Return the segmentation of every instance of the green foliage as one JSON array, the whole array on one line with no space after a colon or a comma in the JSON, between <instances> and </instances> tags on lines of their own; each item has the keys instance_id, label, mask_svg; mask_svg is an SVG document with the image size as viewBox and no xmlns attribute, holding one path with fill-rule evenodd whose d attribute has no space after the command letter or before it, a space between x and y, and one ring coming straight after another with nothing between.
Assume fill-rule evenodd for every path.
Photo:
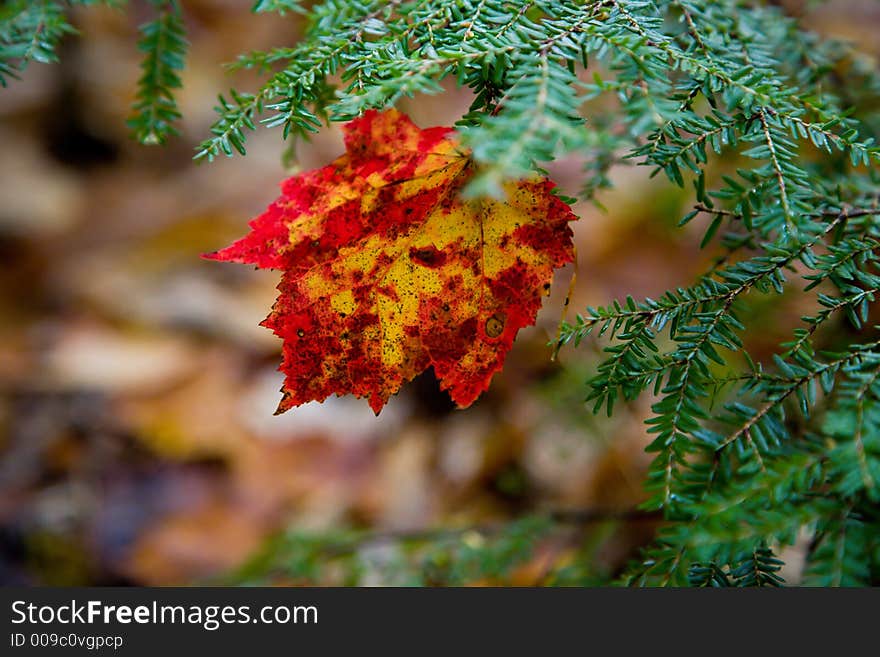
<instances>
[{"instance_id":1,"label":"green foliage","mask_svg":"<svg viewBox=\"0 0 880 657\"><path fill-rule=\"evenodd\" d=\"M232 582L244 584L264 584L278 582L298 584L326 584L327 572L337 566L343 575L342 585L380 584L404 586L424 586L429 585L458 586L481 581L498 584L508 582L514 570L528 561L539 544L550 536L556 528L551 519L546 517L525 517L504 526L466 529L391 533L382 535L355 531L323 533L288 532L276 537L232 578Z\"/></svg>"},{"instance_id":2,"label":"green foliage","mask_svg":"<svg viewBox=\"0 0 880 657\"><path fill-rule=\"evenodd\" d=\"M300 13L305 13L305 9L302 7L302 3L298 0L257 0L251 10L255 13L261 13L276 12L283 16L286 12Z\"/></svg>"},{"instance_id":3,"label":"green foliage","mask_svg":"<svg viewBox=\"0 0 880 657\"><path fill-rule=\"evenodd\" d=\"M622 579L641 585L757 586L781 584L781 551L803 534L811 538L804 581L820 585L864 585L878 582L880 566L880 338L872 311L879 287L880 199L879 115L864 110L880 103L880 75L848 45L806 33L776 5L742 0L605 1L477 0L327 0L304 9L304 3L262 0L252 5L255 12L304 13L309 26L298 44L242 55L232 66L265 72L267 81L253 92L233 91L220 97L212 135L197 148L197 159L245 152L247 134L259 125L282 127L282 136L307 135L328 122L346 120L370 108L387 106L408 95L440 93L444 82L471 88L475 99L458 126L481 169L468 194L499 194L501 180L530 171L563 154L576 152L585 158L584 199L610 185L609 167L624 162L642 165L693 191L694 205L681 222L705 221L703 245L721 254L699 280L653 299L627 299L587 310L561 329L560 346L600 337L609 343L585 394L597 411L653 394L648 509L660 510L667 521L653 545ZM177 3L156 3L160 15L144 29L145 64L133 126L142 141L164 140L178 115L170 90L178 86L185 46ZM0 16L0 82L19 72L29 60L51 61L59 39L71 29L58 2L11 2ZM749 313L757 299L786 300L797 294L816 308L770 358L749 354L749 336L761 330ZM300 536L291 554L325 554ZM444 563L474 563L458 546ZM407 572L430 572L431 559L419 557ZM340 542L350 553L363 538L343 537ZM443 575L438 581L461 581L458 575ZM471 576L485 569L461 566Z\"/></svg>"},{"instance_id":4,"label":"green foliage","mask_svg":"<svg viewBox=\"0 0 880 657\"><path fill-rule=\"evenodd\" d=\"M128 123L139 142L146 144L164 143L168 136L179 134L172 124L181 117L172 91L182 85L178 72L183 69L187 46L184 26L179 4L176 0L151 0L157 11L157 17L141 27L142 37L137 46L144 54L141 77L138 82L137 96L133 108L134 114Z\"/></svg>"},{"instance_id":5,"label":"green foliage","mask_svg":"<svg viewBox=\"0 0 880 657\"><path fill-rule=\"evenodd\" d=\"M65 35L75 31L66 19L65 10L61 3L48 0L19 0L5 3L0 10L0 84L4 87L8 86L10 77L15 78L24 70L30 61L35 61L45 63L57 61L56 49L58 44Z\"/></svg>"},{"instance_id":6,"label":"green foliage","mask_svg":"<svg viewBox=\"0 0 880 657\"><path fill-rule=\"evenodd\" d=\"M180 116L172 91L182 85L178 72L183 69L187 45L180 5L177 0L150 0L156 11L156 18L140 27L142 36L137 47L145 54L131 118L129 124L136 138L145 145L163 143L169 136L178 134L173 124ZM6 87L31 61L49 63L57 61L57 47L66 35L77 32L68 19L68 12L73 6L102 4L113 7L121 7L124 0L14 0L4 4L0 11L0 86ZM291 3L260 3L278 5Z\"/></svg>"},{"instance_id":7,"label":"green foliage","mask_svg":"<svg viewBox=\"0 0 880 657\"><path fill-rule=\"evenodd\" d=\"M733 558L730 566L719 567L714 561L704 565L697 562L691 563L687 577L688 585L696 587L713 587L717 588L732 587L757 587L768 586L777 587L783 584L784 580L777 574L781 569L783 562L776 558L771 550L766 547L757 547L753 550L744 552Z\"/></svg>"}]
</instances>

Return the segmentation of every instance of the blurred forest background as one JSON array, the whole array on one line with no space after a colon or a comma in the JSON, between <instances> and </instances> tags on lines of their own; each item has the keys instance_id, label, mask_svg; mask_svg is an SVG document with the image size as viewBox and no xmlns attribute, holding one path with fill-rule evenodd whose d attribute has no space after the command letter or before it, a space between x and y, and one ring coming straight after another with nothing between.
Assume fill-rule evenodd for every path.
<instances>
[{"instance_id":1,"label":"blurred forest background","mask_svg":"<svg viewBox=\"0 0 880 657\"><path fill-rule=\"evenodd\" d=\"M274 301L278 273L206 261L199 257L244 234L246 223L276 197L280 181L295 171L322 166L343 152L338 127L326 129L309 143L283 144L279 130L262 129L249 138L248 156L195 165L193 147L209 133L216 93L257 87L252 72L227 73L221 65L244 51L294 43L302 26L298 16L252 15L250 0L187 0L183 3L191 44L179 102L184 114L182 134L163 147L144 147L131 140L125 125L139 73L136 27L152 15L148 2L131 2L131 12L88 7L73 14L81 35L67 38L57 65L31 64L21 80L0 91L0 476L0 582L7 584L195 584L209 582L312 584L360 583L591 584L616 573L653 537L657 520L631 511L642 499L648 396L608 417L591 415L584 384L600 348L592 340L551 360L553 341L573 273L570 313L631 294L639 299L694 280L713 255L699 251L702 226L674 227L693 199L641 167L615 167L615 189L599 196L607 212L585 203L575 206L578 267L561 270L536 326L521 332L503 370L483 397L467 411L456 411L428 373L409 385L375 418L364 400L337 398L272 416L280 394L280 340L259 325ZM822 34L855 40L866 57L880 57L880 1L853 0L823 3L784 3ZM421 126L450 125L468 109L469 93L449 86L443 95L411 99L399 105ZM765 326L752 353L769 354L807 310L789 302L784 313L791 323ZM550 175L572 196L583 185L580 160L555 162ZM796 547L783 575L797 582Z\"/></svg>"}]
</instances>

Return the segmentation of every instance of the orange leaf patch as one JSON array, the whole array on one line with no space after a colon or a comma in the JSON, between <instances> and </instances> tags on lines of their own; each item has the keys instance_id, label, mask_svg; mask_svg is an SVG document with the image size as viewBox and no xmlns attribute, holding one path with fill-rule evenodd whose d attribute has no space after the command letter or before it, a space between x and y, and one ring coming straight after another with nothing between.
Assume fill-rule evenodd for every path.
<instances>
[{"instance_id":1,"label":"orange leaf patch","mask_svg":"<svg viewBox=\"0 0 880 657\"><path fill-rule=\"evenodd\" d=\"M398 110L370 111L345 126L346 153L328 166L291 177L282 184L282 196L250 224L251 232L237 243L205 257L283 270L278 299L263 324L283 339L283 362L280 369L286 376L277 413L306 402L348 393L367 398L376 414L404 383L432 366L440 384L460 407L467 407L487 388L493 375L500 369L519 329L533 324L555 269L573 260L572 235L568 222L575 219L568 206L551 193L553 182L538 178L506 184L507 200L461 198L460 192L473 173L473 164L450 128L419 129Z\"/></svg>"}]
</instances>

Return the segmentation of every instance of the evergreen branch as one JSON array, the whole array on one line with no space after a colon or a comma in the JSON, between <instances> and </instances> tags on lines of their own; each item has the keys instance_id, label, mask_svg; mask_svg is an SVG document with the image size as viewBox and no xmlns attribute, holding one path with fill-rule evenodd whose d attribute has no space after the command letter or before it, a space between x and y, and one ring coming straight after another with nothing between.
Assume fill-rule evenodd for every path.
<instances>
[{"instance_id":1,"label":"evergreen branch","mask_svg":"<svg viewBox=\"0 0 880 657\"><path fill-rule=\"evenodd\" d=\"M871 567L870 554L877 527L862 517L855 503L851 501L837 509L819 524L813 547L809 555L805 581L809 585L832 586L864 586L870 583Z\"/></svg>"},{"instance_id":2,"label":"evergreen branch","mask_svg":"<svg viewBox=\"0 0 880 657\"><path fill-rule=\"evenodd\" d=\"M836 442L830 453L831 471L835 480L835 486L842 494L851 498L863 494L870 500L877 501L880 497L877 483L880 479L880 419L877 412L877 402L880 398L880 353L866 351L863 358L849 363L843 370L846 378L839 384L837 404L827 414L823 432Z\"/></svg>"},{"instance_id":3,"label":"evergreen branch","mask_svg":"<svg viewBox=\"0 0 880 657\"><path fill-rule=\"evenodd\" d=\"M772 411L780 405L797 390L807 383L824 375L828 372L835 372L845 366L863 358L865 353L880 347L880 340L863 345L859 345L853 353L845 355L819 366L788 383L782 390L777 391L759 411L753 415L739 428L718 442L715 447L716 451L724 450L754 427Z\"/></svg>"},{"instance_id":4,"label":"evergreen branch","mask_svg":"<svg viewBox=\"0 0 880 657\"><path fill-rule=\"evenodd\" d=\"M870 496L876 487L876 482L872 473L867 453L864 435L866 420L866 397L868 392L875 384L880 376L880 368L877 368L864 382L859 389L855 397L856 401L856 429L852 439L855 444L858 466L858 470L865 488Z\"/></svg>"},{"instance_id":5,"label":"evergreen branch","mask_svg":"<svg viewBox=\"0 0 880 657\"><path fill-rule=\"evenodd\" d=\"M371 20L394 8L401 0L386 3L370 0L366 2L350 3L333 14L327 27L336 31L332 42L317 42L309 38L290 51L288 67L274 75L254 94L231 92L231 102L220 96L216 110L221 117L212 128L213 137L201 143L194 158L212 160L221 153L230 156L236 151L245 155L245 130L255 130L255 118L266 108L276 110L276 115L263 121L269 126L283 125L285 138L293 130L306 134L315 131L320 122L316 115L307 108L306 103L320 98L321 92L316 86L338 68L341 55L353 48L368 27ZM329 14L335 5L329 0L321 10ZM286 99L272 105L266 104L280 95Z\"/></svg>"},{"instance_id":6,"label":"evergreen branch","mask_svg":"<svg viewBox=\"0 0 880 657\"><path fill-rule=\"evenodd\" d=\"M761 124L765 142L767 147L779 190L779 197L783 209L786 229L789 233L794 230L786 185L786 177L782 169L778 158L776 145L770 131L766 116L766 110L762 108L756 113Z\"/></svg>"},{"instance_id":7,"label":"evergreen branch","mask_svg":"<svg viewBox=\"0 0 880 657\"><path fill-rule=\"evenodd\" d=\"M252 8L252 12L257 13L264 13L275 12L282 16L289 12L292 13L304 14L308 12L303 8L301 0L256 0Z\"/></svg>"},{"instance_id":8,"label":"evergreen branch","mask_svg":"<svg viewBox=\"0 0 880 657\"><path fill-rule=\"evenodd\" d=\"M680 67L695 69L700 71L710 78L714 78L728 86L736 88L752 97L761 104L772 103L773 98L770 94L770 90L777 91L780 85L771 71L766 71L767 75L757 75L752 70L746 82L742 82L743 75L736 76L728 74L673 46L671 40L655 31L648 28L629 11L620 0L611 0L611 3L624 18L634 32L652 43L654 47L658 48ZM751 86L763 78L765 85L762 91L761 87ZM790 95L795 96L794 91Z\"/></svg>"},{"instance_id":9,"label":"evergreen branch","mask_svg":"<svg viewBox=\"0 0 880 657\"><path fill-rule=\"evenodd\" d=\"M688 311L740 295L800 258L846 221L854 218L880 215L880 209L855 209L846 208L813 213L813 218L833 218L821 232L792 251L753 261L756 266L746 267L741 263L713 272L721 281L707 279L690 290L679 289L677 294L668 293L658 301L648 298L638 303L628 297L623 304L615 302L612 307L588 307L586 315L578 315L574 325L564 324L561 333L561 343L573 342L576 346L599 326L600 336L610 329L612 338L624 321L628 322L624 330L629 332L636 321L660 330L680 316L689 317ZM846 259L855 258L874 249L877 242L871 239L855 249L846 251ZM741 220L741 215L729 211L712 208L697 204L695 210ZM842 261L819 277L806 277L815 282L823 280L846 262ZM747 268L748 277L738 279L736 284L724 285L724 281L735 279ZM767 250L775 250L769 245L764 245Z\"/></svg>"},{"instance_id":10,"label":"evergreen branch","mask_svg":"<svg viewBox=\"0 0 880 657\"><path fill-rule=\"evenodd\" d=\"M178 72L184 68L187 45L185 29L178 2L174 0L153 0L158 12L156 19L141 26L142 37L138 44L139 50L143 52L142 75L138 82L137 99L133 106L134 114L127 122L137 140L144 144L161 144L170 136L179 134L174 124L181 116L172 90L182 87Z\"/></svg>"},{"instance_id":11,"label":"evergreen branch","mask_svg":"<svg viewBox=\"0 0 880 657\"><path fill-rule=\"evenodd\" d=\"M5 87L9 85L9 78L17 78L31 61L46 63L57 61L56 48L64 36L76 32L67 20L63 4L52 0L12 0L0 8L0 86Z\"/></svg>"},{"instance_id":12,"label":"evergreen branch","mask_svg":"<svg viewBox=\"0 0 880 657\"><path fill-rule=\"evenodd\" d=\"M475 24L480 21L482 14L484 8L487 0L480 0L471 18L466 21L466 28L462 38L462 42L465 42L473 36Z\"/></svg>"},{"instance_id":13,"label":"evergreen branch","mask_svg":"<svg viewBox=\"0 0 880 657\"><path fill-rule=\"evenodd\" d=\"M844 297L836 300L824 295L820 296L820 303L826 307L815 316L803 318L809 323L809 328L805 330L799 330L800 334L795 341L787 345L787 349L782 357L786 357L801 353L817 329L833 315L843 309L847 310L873 300L876 293L880 291L880 287L874 287L859 291L848 297Z\"/></svg>"},{"instance_id":14,"label":"evergreen branch","mask_svg":"<svg viewBox=\"0 0 880 657\"><path fill-rule=\"evenodd\" d=\"M736 587L759 587L768 586L777 587L784 584L784 580L777 574L785 563L774 556L773 551L765 546L757 546L747 553L740 564L731 570L731 577Z\"/></svg>"}]
</instances>

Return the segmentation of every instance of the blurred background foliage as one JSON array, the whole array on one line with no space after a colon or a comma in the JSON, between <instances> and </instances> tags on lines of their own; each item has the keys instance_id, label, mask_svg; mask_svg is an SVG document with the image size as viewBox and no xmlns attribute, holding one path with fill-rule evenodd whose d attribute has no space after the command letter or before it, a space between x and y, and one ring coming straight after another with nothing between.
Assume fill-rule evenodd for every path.
<instances>
[{"instance_id":1,"label":"blurred background foliage","mask_svg":"<svg viewBox=\"0 0 880 657\"><path fill-rule=\"evenodd\" d=\"M208 582L296 584L596 584L614 577L651 541L661 521L655 515L632 511L644 498L649 394L617 409L613 417L591 415L582 385L600 359L597 345L562 350L554 361L549 346L565 313L563 301L573 278L570 307L579 309L615 298L653 296L694 280L714 256L700 249L701 227L675 228L692 195L649 176L648 168L617 166L610 171L615 188L598 194L605 211L584 202L575 205L578 266L562 269L535 326L521 333L503 371L472 409L456 411L428 373L406 387L376 419L363 401L339 397L273 417L282 376L276 371L280 342L259 325L275 297L276 274L207 262L198 257L239 237L246 222L276 197L279 181L294 171L323 165L342 151L338 126L323 130L309 142L282 143L278 131L260 130L248 139L248 156L195 165L191 155L214 121L211 99L229 87L253 88L259 79L252 71L226 72L222 66L242 52L294 41L303 27L300 15L251 14L242 0L186 0L184 10L190 46L178 98L181 133L159 148L136 144L126 123L140 77L137 27L151 16L150 2L132 2L128 13L103 7L76 8L72 18L81 36L64 38L58 65L35 64L0 93L0 279L0 581L6 584L190 584ZM784 4L819 33L855 40L867 57L880 57L880 4L868 0ZM398 105L420 125L451 125L468 111L469 91L449 86L444 94L403 100ZM748 336L750 353L769 356L808 310L788 296L774 302L774 323ZM573 157L554 162L550 174L572 195L583 186L583 161ZM785 553L785 581L797 583L804 544L796 544ZM755 322L769 309L753 306Z\"/></svg>"}]
</instances>

